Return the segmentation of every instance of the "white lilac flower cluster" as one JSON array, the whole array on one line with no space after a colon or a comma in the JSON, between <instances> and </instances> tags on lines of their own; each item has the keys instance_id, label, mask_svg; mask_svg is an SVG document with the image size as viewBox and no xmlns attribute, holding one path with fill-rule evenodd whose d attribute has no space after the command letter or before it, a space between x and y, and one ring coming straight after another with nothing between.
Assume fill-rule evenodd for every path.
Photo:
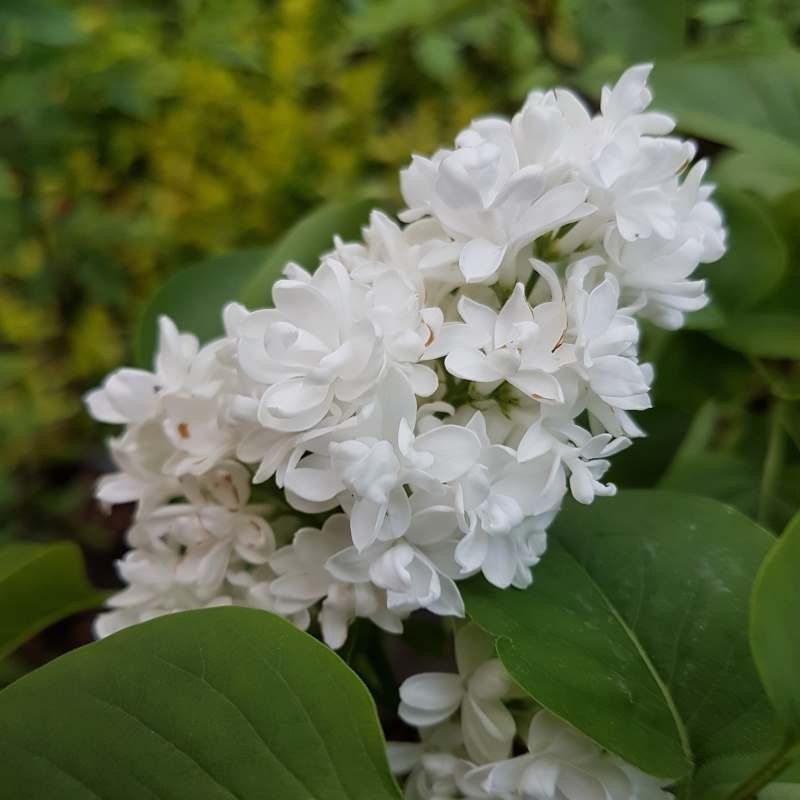
<instances>
[{"instance_id":1,"label":"white lilac flower cluster","mask_svg":"<svg viewBox=\"0 0 800 800\"><path fill-rule=\"evenodd\" d=\"M359 243L336 241L312 274L292 263L272 288L272 307L250 311L234 303L224 309L225 336L204 345L163 317L154 371L119 369L86 398L93 417L125 428L109 445L119 471L101 480L97 494L104 503L139 504L119 572L127 585L97 622L98 635L168 612L228 603L267 609L305 628L316 619L329 646L340 647L354 618L366 618L390 632L401 632L404 617L417 608L459 617L465 612L457 581L479 573L497 587L526 587L546 545L546 529L568 492L582 504L616 490L602 479L612 457L641 433L628 412L648 408L652 369L638 360L639 317L672 329L707 302L703 281L691 279L698 264L718 259L724 250L725 230L690 143L671 135L672 119L649 111L648 66L637 66L604 92L596 115L569 91L533 92L513 119L479 118L458 136L454 148L415 158L400 176L406 207L398 221L374 211Z\"/></svg>"},{"instance_id":2,"label":"white lilac flower cluster","mask_svg":"<svg viewBox=\"0 0 800 800\"><path fill-rule=\"evenodd\" d=\"M459 629L455 639L457 674L441 673L418 674L406 680L400 688L400 718L419 730L420 743L388 743L387 752L393 772L405 778L405 800L667 800L673 796L664 790L666 782L647 775L608 752L552 714L538 707L515 685L494 653L493 642L471 623ZM524 744L524 752L513 756L515 743Z\"/></svg>"}]
</instances>

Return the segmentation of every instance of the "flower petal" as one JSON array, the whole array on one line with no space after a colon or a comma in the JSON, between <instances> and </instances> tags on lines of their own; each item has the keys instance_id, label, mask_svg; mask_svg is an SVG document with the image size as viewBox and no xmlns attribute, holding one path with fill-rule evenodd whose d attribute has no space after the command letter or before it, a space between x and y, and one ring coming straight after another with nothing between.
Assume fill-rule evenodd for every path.
<instances>
[{"instance_id":1,"label":"flower petal","mask_svg":"<svg viewBox=\"0 0 800 800\"><path fill-rule=\"evenodd\" d=\"M494 276L500 267L507 250L507 245L497 245L487 239L471 239L463 248L459 258L459 266L464 277L468 283L477 283L488 280Z\"/></svg>"}]
</instances>

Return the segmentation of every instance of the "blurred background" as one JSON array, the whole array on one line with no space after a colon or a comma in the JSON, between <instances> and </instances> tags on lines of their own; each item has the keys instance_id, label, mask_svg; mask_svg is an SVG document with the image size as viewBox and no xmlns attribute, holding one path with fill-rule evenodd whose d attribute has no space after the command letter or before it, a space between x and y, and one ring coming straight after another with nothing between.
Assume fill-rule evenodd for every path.
<instances>
[{"instance_id":1,"label":"blurred background","mask_svg":"<svg viewBox=\"0 0 800 800\"><path fill-rule=\"evenodd\" d=\"M476 115L513 112L532 88L571 85L593 103L602 84L634 61L654 60L655 107L672 112L709 158L732 229L730 255L707 270L716 301L678 335L646 331L644 355L657 365L656 408L640 419L650 438L618 458L614 477L621 486L658 484L716 496L777 530L800 501L800 271L800 4L793 0L344 0L73 0L0 0L0 541L70 539L82 545L93 582L111 588L128 516L125 508L104 516L91 500L94 480L108 466L101 441L110 433L83 414L81 395L112 368L136 362L134 330L154 291L173 272L213 255L267 245L318 203L368 193L398 202L397 173L413 152L430 153ZM59 624L25 647L8 670L26 669L89 639L89 616Z\"/></svg>"}]
</instances>

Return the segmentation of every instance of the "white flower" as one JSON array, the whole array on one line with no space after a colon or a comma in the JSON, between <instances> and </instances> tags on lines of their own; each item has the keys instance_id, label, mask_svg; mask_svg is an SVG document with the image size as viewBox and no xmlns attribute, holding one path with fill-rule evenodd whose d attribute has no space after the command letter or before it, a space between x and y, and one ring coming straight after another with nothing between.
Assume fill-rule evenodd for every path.
<instances>
[{"instance_id":1,"label":"white flower","mask_svg":"<svg viewBox=\"0 0 800 800\"><path fill-rule=\"evenodd\" d=\"M443 314L440 308L421 308L421 298L424 288L420 282L415 286L412 278L400 271L392 269L383 272L375 278L367 299L369 304L367 315L375 327L377 334L382 338L388 362L394 364L404 372L416 395L427 397L433 394L439 385L436 373L430 367L417 363L428 356L426 350L439 333L443 322Z\"/></svg>"},{"instance_id":2,"label":"white flower","mask_svg":"<svg viewBox=\"0 0 800 800\"><path fill-rule=\"evenodd\" d=\"M216 504L230 511L241 511L247 506L251 489L251 477L247 467L232 459L223 461L201 476L184 476L180 482L181 488L188 501L195 506L212 505Z\"/></svg>"},{"instance_id":3,"label":"white flower","mask_svg":"<svg viewBox=\"0 0 800 800\"><path fill-rule=\"evenodd\" d=\"M383 629L393 633L402 633L402 616L388 611L385 593L368 580L356 582L338 580L325 566L330 558L350 545L349 520L342 514L335 514L327 519L321 529L303 528L297 531L291 544L277 551L270 559L270 565L276 576L268 588L275 599L276 612L286 615L298 614L323 600L319 618L324 640L334 650L344 645L350 623L357 617L367 618Z\"/></svg>"},{"instance_id":4,"label":"white flower","mask_svg":"<svg viewBox=\"0 0 800 800\"><path fill-rule=\"evenodd\" d=\"M388 364L393 364L404 372L417 395L429 396L436 391L438 380L435 372L418 362L427 358L426 349L437 336L443 321L443 313L437 302L451 288L452 280L443 285L432 279L434 270L439 270L455 256L451 246L442 241L447 236L428 227L421 239L416 237L412 228L402 229L384 214L373 210L369 226L363 230L365 244L345 244L337 240L336 254L356 282L367 288L364 313L373 324L377 335L382 339Z\"/></svg>"},{"instance_id":5,"label":"white flower","mask_svg":"<svg viewBox=\"0 0 800 800\"><path fill-rule=\"evenodd\" d=\"M90 415L100 421L115 424L142 422L150 419L158 413L160 407L158 381L156 376L148 371L130 368L123 368L111 373L105 380L102 387L91 391L84 397Z\"/></svg>"},{"instance_id":6,"label":"white flower","mask_svg":"<svg viewBox=\"0 0 800 800\"><path fill-rule=\"evenodd\" d=\"M374 551L365 553L365 558L370 560L369 574L374 583L386 590L388 608L402 612L423 608L443 616L464 616L463 601L453 579L454 570L442 571L439 563L430 557L424 545L418 545L412 530L404 540L391 546L378 545ZM341 560L329 566L341 568Z\"/></svg>"},{"instance_id":7,"label":"white flower","mask_svg":"<svg viewBox=\"0 0 800 800\"><path fill-rule=\"evenodd\" d=\"M609 228L604 239L604 249L626 295L631 300L643 306L639 314L663 327L674 330L682 326L685 313L700 309L708 303L704 280L689 280L699 264L717 261L725 252L725 230L719 210L708 200L713 187L701 184L707 162L699 162L692 167L682 185L672 194L678 225L675 235L671 238L663 238L657 235L635 241L625 241L614 228Z\"/></svg>"},{"instance_id":8,"label":"white flower","mask_svg":"<svg viewBox=\"0 0 800 800\"><path fill-rule=\"evenodd\" d=\"M545 459L520 463L514 449L490 442L483 414L476 412L466 426L478 436L482 446L481 455L470 471L456 483L456 505L464 537L459 541L455 551L455 558L466 575L481 570L489 582L503 589L511 585L524 589L532 580L530 568L538 562L546 547L546 529L565 492L564 479L553 469L552 462Z\"/></svg>"},{"instance_id":9,"label":"white flower","mask_svg":"<svg viewBox=\"0 0 800 800\"><path fill-rule=\"evenodd\" d=\"M181 494L180 480L176 477L165 475L164 466L173 453L173 449L160 424L154 420L131 426L121 437L111 438L108 443L112 458L119 470L99 479L95 492L96 496L105 506L137 501L139 513L147 513L168 500Z\"/></svg>"},{"instance_id":10,"label":"white flower","mask_svg":"<svg viewBox=\"0 0 800 800\"><path fill-rule=\"evenodd\" d=\"M399 716L408 724L423 729L444 722L460 710L461 727L464 745L470 759L480 764L508 758L516 731L516 726L513 718L503 702L514 691L514 684L499 660L492 658L493 641L470 623L457 631L455 643L458 674L444 673L422 673L409 678L400 686Z\"/></svg>"},{"instance_id":11,"label":"white flower","mask_svg":"<svg viewBox=\"0 0 800 800\"><path fill-rule=\"evenodd\" d=\"M180 334L172 321L167 316L160 316L159 321L159 340L154 373L138 369L126 368L115 371L105 380L102 387L86 394L85 401L90 414L100 421L116 424L144 422L157 416L161 409L160 399L166 394L190 388L205 389L208 379L207 369L211 366L213 349L205 352L202 358L198 359L199 345L197 338L191 334Z\"/></svg>"},{"instance_id":12,"label":"white flower","mask_svg":"<svg viewBox=\"0 0 800 800\"><path fill-rule=\"evenodd\" d=\"M119 575L128 586L108 600L108 606L117 610L98 618L97 635L105 635L126 625L175 611L234 602L234 595L238 594L236 581L230 580L233 574L247 568L265 564L275 548L275 535L263 516L264 507L247 505L247 488L243 486L237 471L244 468L234 464L232 470L219 470L205 486L198 484L187 487L201 504L182 503L163 506L139 517L128 533L128 542L132 548L118 564ZM231 503L228 507L213 502L220 497Z\"/></svg>"},{"instance_id":13,"label":"white flower","mask_svg":"<svg viewBox=\"0 0 800 800\"><path fill-rule=\"evenodd\" d=\"M457 265L460 248L432 218L423 219L403 228L378 210L371 212L369 226L363 229L364 243L343 243L336 237L335 255L347 268L354 280L366 286L373 284L377 277L388 271L396 270L411 281L420 293L420 307L434 311L440 306L444 295L464 282Z\"/></svg>"},{"instance_id":14,"label":"white flower","mask_svg":"<svg viewBox=\"0 0 800 800\"><path fill-rule=\"evenodd\" d=\"M436 505L434 498L418 492L411 496L409 521L402 538L388 541L379 541L361 550L353 545L338 553L327 562L327 570L339 580L352 583L370 582L385 590L387 607L393 612L403 614L422 607L441 615L464 616L463 601L454 581L461 573L454 559L457 530L457 522L454 509L446 505Z\"/></svg>"},{"instance_id":15,"label":"white flower","mask_svg":"<svg viewBox=\"0 0 800 800\"><path fill-rule=\"evenodd\" d=\"M606 206L621 237L629 242L655 235L670 239L676 234L677 220L670 192L674 178L694 156L696 148L690 143L675 139L646 139L629 130L617 136L615 142L607 146L592 166L591 174L594 191L590 192L591 201Z\"/></svg>"},{"instance_id":16,"label":"white flower","mask_svg":"<svg viewBox=\"0 0 800 800\"><path fill-rule=\"evenodd\" d=\"M670 239L674 234L677 223L671 195L677 183L677 176L694 155L695 149L692 143L664 136L674 128L674 120L663 114L644 112L652 98L646 82L653 65L638 65L626 71L613 88L603 87L600 114L592 118L578 105L570 104L570 135L563 138L568 150L564 158L573 165L576 176L589 190L588 199L597 209L595 214L582 220L564 236L559 245L568 253L585 241L601 236L606 226L612 224L624 239L630 241L656 234Z\"/></svg>"},{"instance_id":17,"label":"white flower","mask_svg":"<svg viewBox=\"0 0 800 800\"><path fill-rule=\"evenodd\" d=\"M513 139L511 125L503 119L488 118L476 121L456 138L456 150L440 150L430 159L415 156L410 166L401 172L401 189L409 208L400 217L407 221L431 214L457 242L463 243L459 258L459 266L467 282L494 282L504 262L512 265L521 249L542 235L590 214L594 208L584 203L588 189L580 183L567 180L551 188L547 187L542 168L535 165L521 167Z\"/></svg>"},{"instance_id":18,"label":"white flower","mask_svg":"<svg viewBox=\"0 0 800 800\"><path fill-rule=\"evenodd\" d=\"M425 286L419 275L401 259L398 266L348 254L356 265L352 276L340 262L329 257L311 277L298 268L290 269L291 279L278 281L273 288L274 308L249 313L237 326L238 358L241 369L257 387L258 403L241 397L239 408L249 414L255 426L240 443L238 453L245 461L261 461L256 480L265 480L277 471L280 482L294 452L308 441L342 423L372 399L376 387L387 368L403 372L415 395L428 396L438 388L437 372L419 362L427 358L426 348L436 337L444 319L439 307L425 307ZM378 219L372 221L389 227L389 221Z\"/></svg>"},{"instance_id":19,"label":"white flower","mask_svg":"<svg viewBox=\"0 0 800 800\"><path fill-rule=\"evenodd\" d=\"M661 789L667 782L647 776L604 751L596 744L548 712L543 710L535 715L530 725L527 742L528 753L496 764L489 764L474 769L462 779L462 787L468 792L473 786L478 797L480 791L490 792L508 800L634 800L641 798L664 800L673 796Z\"/></svg>"},{"instance_id":20,"label":"white flower","mask_svg":"<svg viewBox=\"0 0 800 800\"><path fill-rule=\"evenodd\" d=\"M353 283L344 267L333 259L327 259L312 276L305 278L296 269L292 278L277 281L272 290L274 308L254 311L241 321L237 330L239 366L249 378L265 387L258 409L258 420L264 427L289 434L314 428L335 405L349 405L357 401L373 387L383 367L383 351L372 324L363 317L364 289Z\"/></svg>"},{"instance_id":21,"label":"white flower","mask_svg":"<svg viewBox=\"0 0 800 800\"><path fill-rule=\"evenodd\" d=\"M460 726L447 722L442 724L420 729L421 743L388 742L386 746L387 757L393 774L400 776L406 775L404 797L408 800L443 800L463 798L458 783L474 765L462 757L463 745Z\"/></svg>"},{"instance_id":22,"label":"white flower","mask_svg":"<svg viewBox=\"0 0 800 800\"><path fill-rule=\"evenodd\" d=\"M180 556L175 568L174 578L178 583L192 586L193 590L210 598L219 590L232 560L239 560L251 564L265 564L275 547L274 535L268 524L259 514L259 508L247 509L253 513L236 512L214 505L196 507L189 504L174 504L157 510L137 523L128 534L132 546L159 551L163 545L178 549Z\"/></svg>"},{"instance_id":23,"label":"white flower","mask_svg":"<svg viewBox=\"0 0 800 800\"><path fill-rule=\"evenodd\" d=\"M235 370L219 357L228 344L225 339L215 340L201 349L195 336L180 333L169 318L162 316L159 320L160 335L154 373L132 369L121 369L110 375L101 388L87 393L85 400L90 413L101 421L131 425L122 441L115 443L117 461L126 461L125 449L131 449L129 440L138 435L130 432L137 429L148 431L147 436L152 443L156 437L154 426L159 425L168 440L171 451L159 468L163 473L175 476L204 473L235 450L238 434L228 415L228 396L239 389L239 380ZM135 478L140 479L140 470L131 465Z\"/></svg>"},{"instance_id":24,"label":"white flower","mask_svg":"<svg viewBox=\"0 0 800 800\"><path fill-rule=\"evenodd\" d=\"M620 292L617 280L611 273L605 273L603 280L590 290L584 287L592 270L603 262L598 259L590 257L573 264L568 271L566 296L569 324L567 339L574 358L568 367L575 371L597 397L611 407L622 411L646 409L650 407L649 388L652 377L651 366L638 364L636 358L639 330L637 323L625 310L618 310Z\"/></svg>"},{"instance_id":25,"label":"white flower","mask_svg":"<svg viewBox=\"0 0 800 800\"><path fill-rule=\"evenodd\" d=\"M528 428L519 444L517 455L523 464L530 460L552 459L553 481L563 486L566 476L569 475L569 488L574 498L585 505L591 503L596 495L609 496L616 494L616 487L612 484L601 484L600 479L611 465L607 458L630 445L630 440L625 437L615 438L607 433L593 435L575 423L544 414Z\"/></svg>"},{"instance_id":26,"label":"white flower","mask_svg":"<svg viewBox=\"0 0 800 800\"><path fill-rule=\"evenodd\" d=\"M551 300L531 307L526 298L524 284L518 283L499 313L462 295L457 307L464 323L448 323L443 327L438 346L441 352L446 352L445 366L448 372L460 378L484 384L483 390L488 393L505 380L527 396L551 402L563 401L563 393L555 373L572 358L571 350L561 347L567 324L566 310L559 281L552 269L542 262L535 262L536 266L551 289Z\"/></svg>"},{"instance_id":27,"label":"white flower","mask_svg":"<svg viewBox=\"0 0 800 800\"><path fill-rule=\"evenodd\" d=\"M286 487L299 497L312 502L324 503L343 494L352 496L352 503L347 510L351 520L353 543L361 551L377 539L390 540L403 535L410 523L411 507L405 486L443 493L443 484L458 478L473 465L481 447L474 434L461 426L441 425L416 435L412 432L416 421L417 406L413 391L406 378L397 369L389 369L379 386L375 400L366 407L361 415L330 436L308 444L318 451L302 459L286 477Z\"/></svg>"}]
</instances>

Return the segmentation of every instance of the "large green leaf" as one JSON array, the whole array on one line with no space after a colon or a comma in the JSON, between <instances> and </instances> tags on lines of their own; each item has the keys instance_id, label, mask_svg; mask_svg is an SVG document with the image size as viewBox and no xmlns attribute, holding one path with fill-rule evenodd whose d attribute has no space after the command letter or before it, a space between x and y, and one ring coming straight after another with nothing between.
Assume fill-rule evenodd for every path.
<instances>
[{"instance_id":1,"label":"large green leaf","mask_svg":"<svg viewBox=\"0 0 800 800\"><path fill-rule=\"evenodd\" d=\"M0 693L0 795L18 800L52 798L63 800L140 800L144 798L210 800L400 800L386 762L375 708L365 688L339 658L316 640L266 612L228 607L174 614L137 626L73 652L20 679Z\"/></svg>"},{"instance_id":2,"label":"large green leaf","mask_svg":"<svg viewBox=\"0 0 800 800\"><path fill-rule=\"evenodd\" d=\"M464 591L469 616L497 638L498 654L514 677L536 700L602 744L651 774L679 778L729 755L755 753L768 748L773 734L773 717L750 658L746 633L749 591L759 564L773 541L768 533L736 511L711 499L658 491L630 491L589 506L568 505L557 518L548 552L534 571L534 584L526 591L498 590L481 580L470 580Z\"/></svg>"},{"instance_id":3,"label":"large green leaf","mask_svg":"<svg viewBox=\"0 0 800 800\"><path fill-rule=\"evenodd\" d=\"M39 631L51 624L70 615L102 604L103 594L94 589L87 580L80 550L74 543L61 542L52 544L12 543L0 547L0 659Z\"/></svg>"},{"instance_id":4,"label":"large green leaf","mask_svg":"<svg viewBox=\"0 0 800 800\"><path fill-rule=\"evenodd\" d=\"M316 268L319 257L332 249L334 236L338 235L345 240L359 238L362 226L367 224L370 210L376 206L376 201L364 198L341 203L334 203L322 206L295 224L276 244L270 256L240 291L240 300L248 306L261 307L270 304L270 287L280 277L286 264L292 261L311 270Z\"/></svg>"},{"instance_id":5,"label":"large green leaf","mask_svg":"<svg viewBox=\"0 0 800 800\"><path fill-rule=\"evenodd\" d=\"M136 342L138 363L143 367L150 368L157 341L157 318L163 314L172 318L180 330L194 333L204 342L223 334L222 309L226 303L238 298L244 285L262 268L270 252L268 248L254 248L209 258L180 270L172 275L155 294L145 309L138 324Z\"/></svg>"},{"instance_id":6,"label":"large green leaf","mask_svg":"<svg viewBox=\"0 0 800 800\"><path fill-rule=\"evenodd\" d=\"M755 662L768 694L786 729L795 740L800 740L800 637L797 632L800 621L800 513L790 523L767 556L758 574L753 590L750 629L751 644Z\"/></svg>"}]
</instances>

